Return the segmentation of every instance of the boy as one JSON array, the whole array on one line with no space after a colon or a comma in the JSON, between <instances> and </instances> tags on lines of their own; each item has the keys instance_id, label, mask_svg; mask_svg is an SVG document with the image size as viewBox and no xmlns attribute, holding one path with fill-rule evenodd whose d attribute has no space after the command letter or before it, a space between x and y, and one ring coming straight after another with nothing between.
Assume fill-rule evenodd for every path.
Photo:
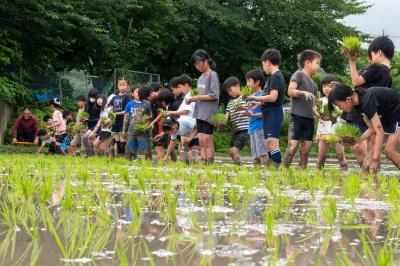
<instances>
[{"instance_id":1,"label":"boy","mask_svg":"<svg viewBox=\"0 0 400 266\"><path fill-rule=\"evenodd\" d=\"M314 129L314 102L318 89L316 84L311 78L318 71L322 57L320 54L312 50L304 50L299 56L299 63L301 70L296 71L291 77L288 89L288 94L290 97L290 111L293 121L293 135L291 140L289 140L289 147L285 155L284 162L284 166L288 168L291 164L294 155L301 140L305 141L300 151L300 160L299 164L300 168L304 169L307 167L308 157L312 144Z\"/></svg>"},{"instance_id":2,"label":"boy","mask_svg":"<svg viewBox=\"0 0 400 266\"><path fill-rule=\"evenodd\" d=\"M169 84L172 92L175 98L173 103L170 105L168 109L171 111L177 111L182 103L185 96L185 94L182 90L182 89L179 85L179 77L174 77L170 80Z\"/></svg>"},{"instance_id":3,"label":"boy","mask_svg":"<svg viewBox=\"0 0 400 266\"><path fill-rule=\"evenodd\" d=\"M352 83L355 88L361 87L367 89L374 86L385 87L392 87L392 79L390 71L391 65L391 61L394 55L394 44L387 36L381 36L374 39L369 46L368 51L368 55L371 65L359 75L356 64L357 62L357 55L352 56L348 54L349 64ZM371 158L371 154L367 155L367 151L368 141L363 141L351 147L353 153L354 153L357 160L362 168L369 164L369 159ZM362 116L355 110L350 111L352 112L344 113L343 118L348 122L358 127L362 132L366 131L368 127L364 122ZM373 138L369 141L373 142ZM371 146L372 142L368 144Z\"/></svg>"},{"instance_id":4,"label":"boy","mask_svg":"<svg viewBox=\"0 0 400 266\"><path fill-rule=\"evenodd\" d=\"M86 99L85 96L81 95L79 95L76 99L76 104L78 108L78 111L76 117L76 121L75 126L79 126L82 124L81 119L81 117L83 113L85 110L86 103ZM72 140L68 150L68 154L71 155L76 155L75 148L80 142L81 136L81 132L77 132L79 133L75 134Z\"/></svg>"},{"instance_id":5,"label":"boy","mask_svg":"<svg viewBox=\"0 0 400 266\"><path fill-rule=\"evenodd\" d=\"M61 145L59 144L61 143L57 142L56 138L52 136L48 133L46 129L41 128L40 130L39 128L37 135L40 139L41 141L41 145L38 150L36 154L40 154L45 146L48 145L49 145L48 153L51 154L59 154L63 153L59 146Z\"/></svg>"},{"instance_id":6,"label":"boy","mask_svg":"<svg viewBox=\"0 0 400 266\"><path fill-rule=\"evenodd\" d=\"M263 54L261 58L263 69L266 74L270 76L265 86L262 96L250 97L253 99L262 102L262 114L264 122L264 136L269 158L273 165L277 168L281 163L281 154L279 146L279 139L281 132L281 125L284 117L283 110L283 105L285 94L285 82L284 77L279 68L279 65L281 61L281 55L279 50L275 49L267 49Z\"/></svg>"},{"instance_id":7,"label":"boy","mask_svg":"<svg viewBox=\"0 0 400 266\"><path fill-rule=\"evenodd\" d=\"M254 166L267 165L268 163L268 154L266 148L264 138L263 123L261 107L259 104L254 107L246 108L248 110L245 114L248 118L249 127L248 129L248 133L250 137L251 151L252 153ZM261 96L262 94L261 88L264 77L263 73L259 70L252 70L248 72L245 75L247 86L252 89L253 93L247 100L250 100L254 97Z\"/></svg>"},{"instance_id":8,"label":"boy","mask_svg":"<svg viewBox=\"0 0 400 266\"><path fill-rule=\"evenodd\" d=\"M152 157L151 154L150 133L150 129L147 129L142 132L138 132L135 128L135 124L146 122L145 119L151 119L152 115L150 103L144 99L149 99L151 94L151 90L146 86L142 86L138 91L137 89L138 98L128 103L125 109L125 113L123 127L123 133L127 132L128 136L126 145L129 152L136 159L138 149L144 150L145 154L145 158L151 161Z\"/></svg>"},{"instance_id":9,"label":"boy","mask_svg":"<svg viewBox=\"0 0 400 266\"><path fill-rule=\"evenodd\" d=\"M115 156L124 154L125 144L125 140L119 137L123 127L124 111L127 104L131 101L131 97L128 92L129 81L125 78L118 78L118 94L114 96L108 105L112 107L112 111L115 113L116 117L111 129L112 135L115 143L114 146L114 152Z\"/></svg>"},{"instance_id":10,"label":"boy","mask_svg":"<svg viewBox=\"0 0 400 266\"><path fill-rule=\"evenodd\" d=\"M229 77L223 83L222 87L228 94L232 99L228 102L225 115L226 117L226 121L230 121L233 127L232 130L233 131L229 154L235 164L239 165L240 163L239 151L243 149L248 138L247 134L248 128L248 119L246 115L245 116L246 111L240 106L245 106L246 102L242 98L240 91L240 80L236 77Z\"/></svg>"}]
</instances>

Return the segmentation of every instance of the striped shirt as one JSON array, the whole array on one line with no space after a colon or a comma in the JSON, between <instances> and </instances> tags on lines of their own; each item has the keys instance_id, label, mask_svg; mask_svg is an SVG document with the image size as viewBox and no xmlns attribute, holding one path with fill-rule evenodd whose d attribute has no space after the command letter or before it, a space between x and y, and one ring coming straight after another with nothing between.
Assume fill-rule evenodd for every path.
<instances>
[{"instance_id":1,"label":"striped shirt","mask_svg":"<svg viewBox=\"0 0 400 266\"><path fill-rule=\"evenodd\" d=\"M247 105L246 101L243 100L241 96L237 98L229 101L225 112L229 113L229 122L232 124L233 128L233 132L244 130L248 131L248 117L244 115L246 111L245 110L241 110L237 111L234 107L238 105L245 106Z\"/></svg>"}]
</instances>

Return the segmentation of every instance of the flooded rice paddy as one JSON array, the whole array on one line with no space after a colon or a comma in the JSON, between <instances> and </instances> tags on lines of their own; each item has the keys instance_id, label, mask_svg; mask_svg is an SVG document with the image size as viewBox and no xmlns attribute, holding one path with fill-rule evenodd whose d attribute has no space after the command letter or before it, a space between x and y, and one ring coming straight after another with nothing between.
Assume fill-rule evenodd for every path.
<instances>
[{"instance_id":1,"label":"flooded rice paddy","mask_svg":"<svg viewBox=\"0 0 400 266\"><path fill-rule=\"evenodd\" d=\"M362 174L353 164L349 172L342 173L337 170L335 162L328 162L327 170L321 171L313 170L301 171L294 167L288 170L255 169L249 165L237 166L221 161L212 166L173 164L157 164L146 162L127 162L123 159L89 158L41 157L25 155L1 156L0 161L1 180L0 185L0 265L396 265L400 264L400 172L389 165L382 167L382 174L377 176Z\"/></svg>"}]
</instances>

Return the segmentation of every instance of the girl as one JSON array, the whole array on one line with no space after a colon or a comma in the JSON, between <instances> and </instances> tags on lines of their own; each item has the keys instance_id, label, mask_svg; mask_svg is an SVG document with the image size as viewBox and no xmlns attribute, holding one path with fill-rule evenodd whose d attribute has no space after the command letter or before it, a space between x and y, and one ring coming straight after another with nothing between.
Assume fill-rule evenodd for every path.
<instances>
[{"instance_id":1,"label":"girl","mask_svg":"<svg viewBox=\"0 0 400 266\"><path fill-rule=\"evenodd\" d=\"M88 129L84 135L82 135L82 139L81 140L86 150L86 154L88 157L94 155L93 144L91 139L90 141L90 136L91 136L96 125L99 119L100 113L100 108L96 108L96 99L99 94L98 90L94 88L93 88L89 90L88 96L88 100L85 106L85 112L89 113L89 118L87 124Z\"/></svg>"},{"instance_id":2,"label":"girl","mask_svg":"<svg viewBox=\"0 0 400 266\"><path fill-rule=\"evenodd\" d=\"M332 124L330 118L320 114L320 110L316 110L315 114L319 119L317 130L318 152L319 158L318 156L317 169L323 169L327 157L328 149L328 143L325 137L330 134L334 134L335 129L340 123L340 117L335 124ZM336 76L331 74L327 74L322 81L322 92L326 96L320 99L321 106L328 105L328 96L333 87L337 81ZM336 155L338 159L340 166L342 170L347 170L348 164L344 152L344 147L341 143L336 143L335 146Z\"/></svg>"},{"instance_id":3,"label":"girl","mask_svg":"<svg viewBox=\"0 0 400 266\"><path fill-rule=\"evenodd\" d=\"M381 148L386 141L386 146L384 150L385 155L400 169L400 153L396 151L400 144L399 140L400 132L397 128L400 120L400 94L390 88L378 87L372 87L367 90L360 88L352 90L349 86L337 83L329 94L328 99L329 110L332 111L335 105L343 111L350 112L353 107L364 116L364 120L368 127L358 142L365 140L374 135L375 135L375 142L371 145L372 153L372 157L368 165L369 169L376 172L379 168Z\"/></svg>"},{"instance_id":4,"label":"girl","mask_svg":"<svg viewBox=\"0 0 400 266\"><path fill-rule=\"evenodd\" d=\"M55 99L50 100L50 105L53 112L52 119L52 125L47 128L52 127L54 132L55 137L58 143L62 143L65 137L67 136L66 131L66 124L63 118L62 112L58 110L59 107L61 103L59 99L57 98L53 98Z\"/></svg>"},{"instance_id":5,"label":"girl","mask_svg":"<svg viewBox=\"0 0 400 266\"><path fill-rule=\"evenodd\" d=\"M110 144L112 139L111 135L111 131L112 121L109 117L109 113L112 109L110 107L106 107L107 97L103 95L98 95L96 101L97 108L100 109L100 118L97 123L91 135L91 138L95 138L93 145L94 150L96 155L110 155ZM96 138L96 132L101 128L100 134Z\"/></svg>"},{"instance_id":6,"label":"girl","mask_svg":"<svg viewBox=\"0 0 400 266\"><path fill-rule=\"evenodd\" d=\"M205 164L211 164L214 160L214 152L213 136L214 126L210 118L217 113L219 96L220 94L220 85L218 75L215 71L215 64L208 54L205 50L198 50L193 54L192 59L197 70L202 73L197 82L197 87L199 90L199 95L186 99L187 103L196 102L194 110L193 117L196 118L196 126L199 138L201 157Z\"/></svg>"}]
</instances>

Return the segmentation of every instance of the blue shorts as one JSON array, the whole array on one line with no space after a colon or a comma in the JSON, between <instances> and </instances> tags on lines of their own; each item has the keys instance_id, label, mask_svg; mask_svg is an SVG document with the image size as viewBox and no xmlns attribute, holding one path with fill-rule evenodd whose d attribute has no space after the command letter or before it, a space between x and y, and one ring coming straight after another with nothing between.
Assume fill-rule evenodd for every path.
<instances>
[{"instance_id":1,"label":"blue shorts","mask_svg":"<svg viewBox=\"0 0 400 266\"><path fill-rule=\"evenodd\" d=\"M300 141L301 140L308 141L312 141L313 140L314 128L314 118L310 118L296 115L292 114L293 124L293 135L292 140Z\"/></svg>"},{"instance_id":2,"label":"blue shorts","mask_svg":"<svg viewBox=\"0 0 400 266\"><path fill-rule=\"evenodd\" d=\"M266 139L271 138L275 138L279 139L279 138L281 134L281 126L284 116L283 110L282 106L277 106L275 107L267 107L262 109L264 133L264 138Z\"/></svg>"},{"instance_id":3,"label":"blue shorts","mask_svg":"<svg viewBox=\"0 0 400 266\"><path fill-rule=\"evenodd\" d=\"M400 124L400 122L398 122L388 125L382 125L384 130L385 134L389 134L388 135L396 133L396 132L399 128Z\"/></svg>"},{"instance_id":4,"label":"blue shorts","mask_svg":"<svg viewBox=\"0 0 400 266\"><path fill-rule=\"evenodd\" d=\"M130 136L128 139L126 146L127 147L129 152L136 155L138 151L139 150L144 152L145 153L151 153L150 135L140 135L138 136Z\"/></svg>"}]
</instances>

